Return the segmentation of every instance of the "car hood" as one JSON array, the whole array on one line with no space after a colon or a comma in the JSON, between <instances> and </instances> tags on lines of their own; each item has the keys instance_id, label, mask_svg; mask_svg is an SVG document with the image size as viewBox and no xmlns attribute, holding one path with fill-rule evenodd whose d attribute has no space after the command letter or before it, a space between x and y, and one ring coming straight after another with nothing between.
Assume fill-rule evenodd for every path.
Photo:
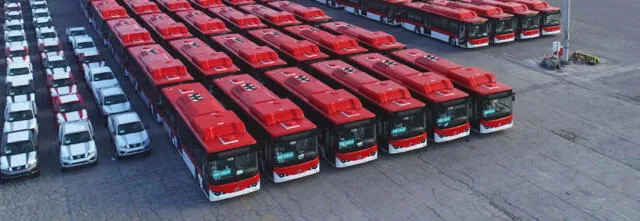
<instances>
[{"instance_id":1,"label":"car hood","mask_svg":"<svg viewBox=\"0 0 640 221\"><path fill-rule=\"evenodd\" d=\"M37 155L36 151L31 151L31 152L16 154L4 156L0 157L0 164L9 166L9 168L20 167L26 167L27 165L28 159L33 158L35 158Z\"/></svg>"},{"instance_id":2,"label":"car hood","mask_svg":"<svg viewBox=\"0 0 640 221\"><path fill-rule=\"evenodd\" d=\"M28 43L25 41L19 41L15 42L5 42L5 46L6 48L15 47L28 47Z\"/></svg>"},{"instance_id":3,"label":"car hood","mask_svg":"<svg viewBox=\"0 0 640 221\"><path fill-rule=\"evenodd\" d=\"M91 142L86 142L84 143L80 143L76 144L68 145L63 146L62 148L65 148L67 152L70 156L75 156L79 155L86 154L89 152L91 144Z\"/></svg>"},{"instance_id":4,"label":"car hood","mask_svg":"<svg viewBox=\"0 0 640 221\"><path fill-rule=\"evenodd\" d=\"M127 134L125 135L118 135L116 138L119 145L126 145L142 143L144 140L148 139L148 135L146 131L147 130L139 132Z\"/></svg>"}]
</instances>

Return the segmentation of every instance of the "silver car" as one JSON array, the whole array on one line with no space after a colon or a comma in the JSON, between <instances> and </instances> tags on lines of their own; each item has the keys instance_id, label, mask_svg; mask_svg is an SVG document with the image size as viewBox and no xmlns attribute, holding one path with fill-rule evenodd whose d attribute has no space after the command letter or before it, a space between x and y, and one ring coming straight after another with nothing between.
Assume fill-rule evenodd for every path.
<instances>
[{"instance_id":1,"label":"silver car","mask_svg":"<svg viewBox=\"0 0 640 221\"><path fill-rule=\"evenodd\" d=\"M60 164L62 169L80 166L90 164L97 164L98 155L94 137L94 132L91 123L87 120L78 120L80 121L66 122L60 126L59 131L58 138L60 146Z\"/></svg>"},{"instance_id":2,"label":"silver car","mask_svg":"<svg viewBox=\"0 0 640 221\"><path fill-rule=\"evenodd\" d=\"M116 155L118 159L122 157L142 153L150 152L150 139L145 126L143 124L138 114L134 112L128 112L126 113L122 113L109 116L108 121L108 127L111 134L111 138L115 145Z\"/></svg>"},{"instance_id":3,"label":"silver car","mask_svg":"<svg viewBox=\"0 0 640 221\"><path fill-rule=\"evenodd\" d=\"M101 111L104 116L131 111L131 105L126 95L122 89L118 86L111 87L105 88L100 88L97 92L96 96L97 102L100 107Z\"/></svg>"},{"instance_id":4,"label":"silver car","mask_svg":"<svg viewBox=\"0 0 640 221\"><path fill-rule=\"evenodd\" d=\"M30 175L39 175L38 146L37 139L31 130L22 130L3 134L2 139L2 143L0 147L0 182L7 179Z\"/></svg>"},{"instance_id":5,"label":"silver car","mask_svg":"<svg viewBox=\"0 0 640 221\"><path fill-rule=\"evenodd\" d=\"M4 133L8 133L13 131L28 130L32 130L37 137L38 132L37 109L35 101L25 101L27 102L7 103L4 114L4 118L5 120L3 130Z\"/></svg>"}]
</instances>

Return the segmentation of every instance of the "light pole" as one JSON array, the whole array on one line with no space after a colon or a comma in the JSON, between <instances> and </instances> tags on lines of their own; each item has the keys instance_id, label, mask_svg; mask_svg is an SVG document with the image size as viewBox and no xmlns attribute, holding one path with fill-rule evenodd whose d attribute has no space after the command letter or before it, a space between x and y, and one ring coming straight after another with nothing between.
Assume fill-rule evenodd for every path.
<instances>
[{"instance_id":1,"label":"light pole","mask_svg":"<svg viewBox=\"0 0 640 221\"><path fill-rule=\"evenodd\" d=\"M570 12L571 0L564 0L563 25L562 23L564 37L563 42L563 47L562 62L566 64L570 63L569 62L569 54L570 42L569 44L570 38Z\"/></svg>"}]
</instances>

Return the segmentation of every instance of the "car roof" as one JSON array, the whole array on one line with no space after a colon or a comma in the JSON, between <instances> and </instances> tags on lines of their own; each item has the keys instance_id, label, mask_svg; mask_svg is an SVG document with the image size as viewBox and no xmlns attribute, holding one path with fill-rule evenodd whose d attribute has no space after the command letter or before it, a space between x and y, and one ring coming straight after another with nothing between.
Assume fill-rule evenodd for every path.
<instances>
[{"instance_id":1,"label":"car roof","mask_svg":"<svg viewBox=\"0 0 640 221\"><path fill-rule=\"evenodd\" d=\"M37 23L42 22L47 22L51 20L51 17L41 17L37 18L35 22Z\"/></svg>"},{"instance_id":2,"label":"car roof","mask_svg":"<svg viewBox=\"0 0 640 221\"><path fill-rule=\"evenodd\" d=\"M64 60L64 57L59 55L51 55L53 56L48 56L46 59L49 61L55 61Z\"/></svg>"},{"instance_id":3,"label":"car roof","mask_svg":"<svg viewBox=\"0 0 640 221\"><path fill-rule=\"evenodd\" d=\"M6 35L9 36L24 36L24 32L22 31L16 30L13 30L6 32Z\"/></svg>"},{"instance_id":4,"label":"car roof","mask_svg":"<svg viewBox=\"0 0 640 221\"><path fill-rule=\"evenodd\" d=\"M6 22L5 20L5 25L24 25L24 22L21 22L17 20L7 20Z\"/></svg>"},{"instance_id":5,"label":"car roof","mask_svg":"<svg viewBox=\"0 0 640 221\"><path fill-rule=\"evenodd\" d=\"M22 14L21 11L9 11L6 13L10 15L15 14Z\"/></svg>"},{"instance_id":6,"label":"car roof","mask_svg":"<svg viewBox=\"0 0 640 221\"><path fill-rule=\"evenodd\" d=\"M56 32L54 26L48 26L46 27L42 27L38 28L39 30L39 32Z\"/></svg>"},{"instance_id":7,"label":"car roof","mask_svg":"<svg viewBox=\"0 0 640 221\"><path fill-rule=\"evenodd\" d=\"M10 112L20 111L27 110L32 110L33 106L32 102L35 102L33 101L23 101L25 102L7 103L7 108L9 111Z\"/></svg>"},{"instance_id":8,"label":"car roof","mask_svg":"<svg viewBox=\"0 0 640 221\"><path fill-rule=\"evenodd\" d=\"M27 67L28 68L30 63L25 61L19 61L10 63L9 64L6 69L21 68Z\"/></svg>"},{"instance_id":9,"label":"car roof","mask_svg":"<svg viewBox=\"0 0 640 221\"><path fill-rule=\"evenodd\" d=\"M90 129L89 124L91 123L87 120L77 120L79 121L65 122L61 125L61 129L63 130L65 134L73 133L76 132L89 131Z\"/></svg>"},{"instance_id":10,"label":"car roof","mask_svg":"<svg viewBox=\"0 0 640 221\"><path fill-rule=\"evenodd\" d=\"M80 99L78 95L76 94L69 94L67 95L59 96L58 99L62 104L67 103L80 101Z\"/></svg>"},{"instance_id":11,"label":"car roof","mask_svg":"<svg viewBox=\"0 0 640 221\"><path fill-rule=\"evenodd\" d=\"M91 37L84 35L83 36L79 36L75 38L75 41L78 42L87 42L89 41L93 42L93 39Z\"/></svg>"},{"instance_id":12,"label":"car roof","mask_svg":"<svg viewBox=\"0 0 640 221\"><path fill-rule=\"evenodd\" d=\"M101 73L109 72L113 73L113 71L109 68L111 67L106 66L103 66L99 67L94 67L89 69L89 70L92 74Z\"/></svg>"},{"instance_id":13,"label":"car roof","mask_svg":"<svg viewBox=\"0 0 640 221\"><path fill-rule=\"evenodd\" d=\"M87 30L83 27L81 26L77 26L75 27L70 27L66 29L70 31L83 30Z\"/></svg>"},{"instance_id":14,"label":"car roof","mask_svg":"<svg viewBox=\"0 0 640 221\"><path fill-rule=\"evenodd\" d=\"M57 72L59 73L55 73L52 75L52 79L54 80L65 79L71 78L71 74L70 76L69 72Z\"/></svg>"},{"instance_id":15,"label":"car roof","mask_svg":"<svg viewBox=\"0 0 640 221\"><path fill-rule=\"evenodd\" d=\"M48 8L39 8L34 10L35 13L42 12L44 11L49 12Z\"/></svg>"},{"instance_id":16,"label":"car roof","mask_svg":"<svg viewBox=\"0 0 640 221\"><path fill-rule=\"evenodd\" d=\"M6 139L6 143L12 143L16 142L29 140L30 132L32 131L28 130L22 130L20 131L10 132L6 134L5 133Z\"/></svg>"},{"instance_id":17,"label":"car roof","mask_svg":"<svg viewBox=\"0 0 640 221\"><path fill-rule=\"evenodd\" d=\"M9 84L10 83L12 87L23 86L30 85L32 83L32 79L29 79L28 75L23 77L19 77L15 78L10 82L6 82Z\"/></svg>"},{"instance_id":18,"label":"car roof","mask_svg":"<svg viewBox=\"0 0 640 221\"><path fill-rule=\"evenodd\" d=\"M9 48L10 51L23 51L27 50L24 45L20 44L11 44Z\"/></svg>"},{"instance_id":19,"label":"car roof","mask_svg":"<svg viewBox=\"0 0 640 221\"><path fill-rule=\"evenodd\" d=\"M53 38L45 38L43 42L45 46L56 45L60 42L58 41Z\"/></svg>"},{"instance_id":20,"label":"car roof","mask_svg":"<svg viewBox=\"0 0 640 221\"><path fill-rule=\"evenodd\" d=\"M134 122L141 122L141 118L139 116L136 112L127 112L123 113L117 114L111 116L111 118L117 122L119 124L124 124Z\"/></svg>"}]
</instances>

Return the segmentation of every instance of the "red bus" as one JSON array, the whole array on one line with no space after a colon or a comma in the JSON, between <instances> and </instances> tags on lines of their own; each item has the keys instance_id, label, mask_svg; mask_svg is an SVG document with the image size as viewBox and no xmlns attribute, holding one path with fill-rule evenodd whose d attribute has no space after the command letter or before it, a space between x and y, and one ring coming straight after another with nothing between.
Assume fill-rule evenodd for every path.
<instances>
[{"instance_id":1,"label":"red bus","mask_svg":"<svg viewBox=\"0 0 640 221\"><path fill-rule=\"evenodd\" d=\"M226 6L221 2L223 1L219 0L190 0L194 6L195 5L197 9L204 10L205 10L209 8L222 7Z\"/></svg>"},{"instance_id":2,"label":"red bus","mask_svg":"<svg viewBox=\"0 0 640 221\"><path fill-rule=\"evenodd\" d=\"M250 135L244 124L234 112L227 110L199 83L186 83L168 87L162 89L164 104L163 111L165 115L165 124L169 130L169 134L174 146L178 151L190 172L195 178L206 197L210 201L217 201L251 193L260 190L260 175L258 161L258 149L256 140Z\"/></svg>"},{"instance_id":3,"label":"red bus","mask_svg":"<svg viewBox=\"0 0 640 221\"><path fill-rule=\"evenodd\" d=\"M561 13L560 8L551 6L547 1L541 0L500 0L506 2L513 2L522 4L526 5L529 9L537 11L540 13L541 34L542 36L559 34L561 31Z\"/></svg>"},{"instance_id":4,"label":"red bus","mask_svg":"<svg viewBox=\"0 0 640 221\"><path fill-rule=\"evenodd\" d=\"M157 13L155 14L151 14L143 15L139 18L142 20L142 24L151 31L152 35L156 41L164 47L168 49L168 42L171 40L193 37L186 27L183 23L176 21L166 14L162 13Z\"/></svg>"},{"instance_id":5,"label":"red bus","mask_svg":"<svg viewBox=\"0 0 640 221\"><path fill-rule=\"evenodd\" d=\"M224 0L224 2L233 7L241 6L242 5L255 4L255 1L251 0Z\"/></svg>"},{"instance_id":6,"label":"red bus","mask_svg":"<svg viewBox=\"0 0 640 221\"><path fill-rule=\"evenodd\" d=\"M186 24L192 34L203 39L207 39L211 36L215 35L224 34L231 32L226 26L222 20L216 18L212 18L208 15L201 11L196 10L186 11L177 12L176 15Z\"/></svg>"},{"instance_id":7,"label":"red bus","mask_svg":"<svg viewBox=\"0 0 640 221\"><path fill-rule=\"evenodd\" d=\"M91 13L94 13L92 9L93 7L93 2L102 1L108 1L106 0L79 0L81 7L82 10L85 15L91 24L93 21L93 14ZM111 0L114 1L116 0Z\"/></svg>"},{"instance_id":8,"label":"red bus","mask_svg":"<svg viewBox=\"0 0 640 221\"><path fill-rule=\"evenodd\" d=\"M517 26L517 21L513 15L504 12L501 8L489 5L477 5L464 2L444 0L438 0L436 1L431 1L430 3L441 5L446 7L468 9L476 12L480 16L489 20L489 31L490 43L497 44L515 41L515 34Z\"/></svg>"},{"instance_id":9,"label":"red bus","mask_svg":"<svg viewBox=\"0 0 640 221\"><path fill-rule=\"evenodd\" d=\"M457 8L451 8L429 3L414 2L403 5L401 13L399 16L402 27L418 34L428 36L442 41L447 42L453 46L457 46L465 48L474 48L488 46L489 44L487 19L479 17L475 12L470 10Z\"/></svg>"},{"instance_id":10,"label":"red bus","mask_svg":"<svg viewBox=\"0 0 640 221\"><path fill-rule=\"evenodd\" d=\"M124 65L126 74L134 88L153 115L158 122L162 122L163 118L161 98L161 88L173 85L193 81L193 77L188 73L186 68L180 60L174 58L158 44L147 45L131 47L127 48L129 55L125 57Z\"/></svg>"},{"instance_id":11,"label":"red bus","mask_svg":"<svg viewBox=\"0 0 640 221\"><path fill-rule=\"evenodd\" d=\"M377 117L377 139L382 151L392 154L402 153L426 147L427 145L427 127L426 123L428 118L426 114L425 104L413 97L408 89L390 80L382 81L367 74L340 60L331 60L318 63L312 65L312 72L325 82L343 87L355 94L362 100L366 108L375 112Z\"/></svg>"},{"instance_id":12,"label":"red bus","mask_svg":"<svg viewBox=\"0 0 640 221\"><path fill-rule=\"evenodd\" d=\"M107 22L110 28L107 34L110 43L109 45L117 63L122 66L124 60L127 55L126 48L130 47L155 43L150 34L146 29L142 27L132 18L126 18L122 19L111 20Z\"/></svg>"},{"instance_id":13,"label":"red bus","mask_svg":"<svg viewBox=\"0 0 640 221\"><path fill-rule=\"evenodd\" d=\"M341 8L343 8L344 7L343 3L344 5L345 0L314 0L317 2L330 7L338 9Z\"/></svg>"},{"instance_id":14,"label":"red bus","mask_svg":"<svg viewBox=\"0 0 640 221\"><path fill-rule=\"evenodd\" d=\"M470 98L468 94L460 90L455 88L451 81L447 78L434 73L424 73L402 64L380 54L374 53L351 57L351 61L359 67L368 72L376 75L382 78L391 80L400 84L412 91L415 97L426 103L428 116L427 123L427 129L429 138L436 143L440 143L454 140L466 137L470 134Z\"/></svg>"},{"instance_id":15,"label":"red bus","mask_svg":"<svg viewBox=\"0 0 640 221\"><path fill-rule=\"evenodd\" d=\"M236 111L243 120L255 137L260 137L261 155L261 164L263 172L276 183L284 182L316 174L320 171L320 165L318 153L318 128L306 117L301 109L290 100L280 98L247 74L241 74L213 80L215 88L214 93L227 105Z\"/></svg>"},{"instance_id":16,"label":"red bus","mask_svg":"<svg viewBox=\"0 0 640 221\"><path fill-rule=\"evenodd\" d=\"M274 29L261 29L257 30L249 31L248 35L258 40L277 50L283 55L283 59L292 64L304 64L319 60L323 60L330 57L326 54L321 52L317 45L307 40L298 40Z\"/></svg>"},{"instance_id":17,"label":"red bus","mask_svg":"<svg viewBox=\"0 0 640 221\"><path fill-rule=\"evenodd\" d=\"M287 1L275 1L268 3L268 6L284 11L292 13L299 19L308 24L315 25L322 23L331 21L332 17L326 15L324 11L318 8L314 7L308 7L298 4Z\"/></svg>"},{"instance_id":18,"label":"red bus","mask_svg":"<svg viewBox=\"0 0 640 221\"><path fill-rule=\"evenodd\" d=\"M348 56L366 52L368 50L360 46L356 40L352 38L345 35L335 35L320 29L312 27L308 25L302 25L289 27L284 28L285 31L292 34L294 36L302 39L306 39L316 44L325 50L329 55L338 57L343 58Z\"/></svg>"},{"instance_id":19,"label":"red bus","mask_svg":"<svg viewBox=\"0 0 640 221\"><path fill-rule=\"evenodd\" d=\"M333 89L300 69L295 67L272 70L265 72L265 81L281 96L289 97L304 109L310 119L317 124L321 131L320 140L321 153L327 162L337 168L342 168L366 163L377 159L378 147L376 136L376 115L364 108L357 97L343 89Z\"/></svg>"},{"instance_id":20,"label":"red bus","mask_svg":"<svg viewBox=\"0 0 640 221\"><path fill-rule=\"evenodd\" d=\"M110 20L129 17L125 9L113 0L107 0L105 1L93 1L92 4L93 5L91 14L96 15L92 17L92 23L95 30L98 34L103 40L104 45L107 45L107 33L109 28L107 25L107 21Z\"/></svg>"},{"instance_id":21,"label":"red bus","mask_svg":"<svg viewBox=\"0 0 640 221\"><path fill-rule=\"evenodd\" d=\"M277 11L262 5L254 4L250 5L246 5L240 6L238 8L248 13L254 14L259 17L263 20L267 22L267 24L275 28L287 26L296 25L302 24L302 22L298 21L293 14L287 12Z\"/></svg>"},{"instance_id":22,"label":"red bus","mask_svg":"<svg viewBox=\"0 0 640 221\"><path fill-rule=\"evenodd\" d=\"M188 70L195 79L206 85L210 84L212 78L215 78L229 75L240 71L240 69L234 65L231 58L224 53L216 51L201 40L197 38L188 38L186 39L182 39L170 41L169 44L173 50L178 53L181 59L187 67Z\"/></svg>"},{"instance_id":23,"label":"red bus","mask_svg":"<svg viewBox=\"0 0 640 221\"><path fill-rule=\"evenodd\" d=\"M490 5L495 6L501 8L506 12L514 15L517 19L517 29L516 38L521 40L526 39L536 38L540 36L540 16L537 11L529 10L526 5L512 2L505 2L493 0L459 0L465 2L480 5Z\"/></svg>"},{"instance_id":24,"label":"red bus","mask_svg":"<svg viewBox=\"0 0 640 221\"><path fill-rule=\"evenodd\" d=\"M175 12L190 10L193 10L193 8L189 2L188 0L155 0L160 6L161 10L171 16L175 16Z\"/></svg>"},{"instance_id":25,"label":"red bus","mask_svg":"<svg viewBox=\"0 0 640 221\"><path fill-rule=\"evenodd\" d=\"M137 19L142 15L148 14L159 13L161 12L158 6L155 2L151 2L150 0L123 0L124 4L123 5L129 14Z\"/></svg>"},{"instance_id":26,"label":"red bus","mask_svg":"<svg viewBox=\"0 0 640 221\"><path fill-rule=\"evenodd\" d=\"M432 71L451 79L456 87L470 94L472 101L471 122L472 128L482 134L495 132L507 129L513 127L513 103L515 100L515 94L511 87L496 80L496 78L494 74L476 67L464 67L447 60L417 49L400 50L391 54L398 59L413 67L423 71Z\"/></svg>"},{"instance_id":27,"label":"red bus","mask_svg":"<svg viewBox=\"0 0 640 221\"><path fill-rule=\"evenodd\" d=\"M260 46L241 35L237 34L229 34L225 35L215 36L211 38L217 48L221 48L228 54L233 55L237 64L239 64L241 69L249 72L257 77L258 73L270 69L286 65L287 63L279 57L278 53L269 47L267 46Z\"/></svg>"},{"instance_id":28,"label":"red bus","mask_svg":"<svg viewBox=\"0 0 640 221\"><path fill-rule=\"evenodd\" d=\"M401 8L403 4L411 3L411 0L337 0L344 6L344 10L355 15L361 16L383 23L390 25L398 25L401 23L396 20Z\"/></svg>"},{"instance_id":29,"label":"red bus","mask_svg":"<svg viewBox=\"0 0 640 221\"><path fill-rule=\"evenodd\" d=\"M370 50L377 52L385 53L406 48L404 44L397 42L394 36L382 31L370 31L364 28L357 26L344 22L339 21L337 22L330 22L319 25L323 29L336 34L343 34L351 37L356 39L364 46Z\"/></svg>"},{"instance_id":30,"label":"red bus","mask_svg":"<svg viewBox=\"0 0 640 221\"><path fill-rule=\"evenodd\" d=\"M247 30L259 29L268 27L262 23L261 19L256 16L252 14L247 14L239 11L231 7L220 7L218 8L210 8L209 11L219 18L226 21L229 24L231 24L231 29L237 32L243 32Z\"/></svg>"}]
</instances>

